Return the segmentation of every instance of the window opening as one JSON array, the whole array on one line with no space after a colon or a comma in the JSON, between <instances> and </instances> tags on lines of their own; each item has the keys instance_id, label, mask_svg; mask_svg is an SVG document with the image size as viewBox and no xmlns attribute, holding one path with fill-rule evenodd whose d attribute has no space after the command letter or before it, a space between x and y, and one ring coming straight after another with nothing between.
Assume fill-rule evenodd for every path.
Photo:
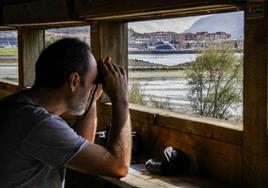
<instances>
[{"instance_id":1,"label":"window opening","mask_svg":"<svg viewBox=\"0 0 268 188\"><path fill-rule=\"evenodd\" d=\"M3 31L0 31L0 81L3 82L18 85L18 38L17 31L13 30L7 30Z\"/></svg>"},{"instance_id":2,"label":"window opening","mask_svg":"<svg viewBox=\"0 0 268 188\"><path fill-rule=\"evenodd\" d=\"M90 45L90 26L77 26L75 27L71 27L57 28L49 29L45 31L45 42L46 46L60 39L65 38L77 38L86 42Z\"/></svg>"},{"instance_id":3,"label":"window opening","mask_svg":"<svg viewBox=\"0 0 268 188\"><path fill-rule=\"evenodd\" d=\"M163 109L182 114L187 114L192 116L207 117L227 120L232 123L241 125L242 121L243 101L243 61L244 39L244 11L235 12L169 19L137 22L128 23L128 55L129 61L128 65L129 77L129 101L132 103Z\"/></svg>"}]
</instances>

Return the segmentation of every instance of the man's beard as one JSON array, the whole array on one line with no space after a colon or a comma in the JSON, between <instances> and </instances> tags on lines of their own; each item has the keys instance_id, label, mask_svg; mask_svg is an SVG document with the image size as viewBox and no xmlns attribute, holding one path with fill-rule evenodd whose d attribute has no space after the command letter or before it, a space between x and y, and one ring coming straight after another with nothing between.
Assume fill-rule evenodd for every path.
<instances>
[{"instance_id":1,"label":"man's beard","mask_svg":"<svg viewBox=\"0 0 268 188\"><path fill-rule=\"evenodd\" d=\"M76 115L80 116L80 115L84 114L87 102L87 100L82 100L80 96L73 96L68 102L69 113L73 114L71 115Z\"/></svg>"}]
</instances>

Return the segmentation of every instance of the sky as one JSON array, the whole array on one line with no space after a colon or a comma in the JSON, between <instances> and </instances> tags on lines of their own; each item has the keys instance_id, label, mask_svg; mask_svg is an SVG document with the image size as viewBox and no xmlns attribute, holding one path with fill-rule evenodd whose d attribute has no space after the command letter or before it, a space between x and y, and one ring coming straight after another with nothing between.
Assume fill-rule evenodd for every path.
<instances>
[{"instance_id":1,"label":"sky","mask_svg":"<svg viewBox=\"0 0 268 188\"><path fill-rule=\"evenodd\" d=\"M208 15L204 16L197 16L178 18L168 19L154 20L148 21L134 22L130 22L128 25L128 27L133 29L137 32L142 33L154 32L159 31L172 31L178 33L184 32L187 29L191 27L193 23L194 23L199 19L208 16ZM178 24L173 24L176 23Z\"/></svg>"}]
</instances>

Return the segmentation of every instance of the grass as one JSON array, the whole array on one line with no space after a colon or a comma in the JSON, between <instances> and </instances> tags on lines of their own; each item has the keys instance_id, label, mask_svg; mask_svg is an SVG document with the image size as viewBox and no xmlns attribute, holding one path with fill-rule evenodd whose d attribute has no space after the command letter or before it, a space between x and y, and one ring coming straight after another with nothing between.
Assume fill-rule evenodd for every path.
<instances>
[{"instance_id":1,"label":"grass","mask_svg":"<svg viewBox=\"0 0 268 188\"><path fill-rule=\"evenodd\" d=\"M18 56L18 49L16 48L0 48L0 55L11 55Z\"/></svg>"}]
</instances>

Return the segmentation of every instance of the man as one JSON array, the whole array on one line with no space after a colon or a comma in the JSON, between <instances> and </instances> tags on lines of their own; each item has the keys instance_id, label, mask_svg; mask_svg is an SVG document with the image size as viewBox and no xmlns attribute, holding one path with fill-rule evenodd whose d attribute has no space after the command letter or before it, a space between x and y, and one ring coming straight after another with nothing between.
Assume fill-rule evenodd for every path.
<instances>
[{"instance_id":1,"label":"man","mask_svg":"<svg viewBox=\"0 0 268 188\"><path fill-rule=\"evenodd\" d=\"M127 89L127 79L125 71L120 67L112 63L110 58L101 61L97 64L87 44L76 39L63 39L51 45L42 52L36 64L36 77L34 85L31 89L19 92L5 98L0 103L0 146L2 150L0 157L0 188L29 188L33 187L44 188L55 188L64 187L65 166L81 172L119 177L126 176L130 162L131 144L131 133L130 120L128 108ZM94 137L96 130L97 121L96 112L96 102L102 93L102 87L104 92L108 95L112 103L112 125L107 146L106 148L94 144ZM73 126L74 130L67 125L59 116L65 112L82 117ZM102 84L97 83L97 79L102 74Z\"/></svg>"}]
</instances>

